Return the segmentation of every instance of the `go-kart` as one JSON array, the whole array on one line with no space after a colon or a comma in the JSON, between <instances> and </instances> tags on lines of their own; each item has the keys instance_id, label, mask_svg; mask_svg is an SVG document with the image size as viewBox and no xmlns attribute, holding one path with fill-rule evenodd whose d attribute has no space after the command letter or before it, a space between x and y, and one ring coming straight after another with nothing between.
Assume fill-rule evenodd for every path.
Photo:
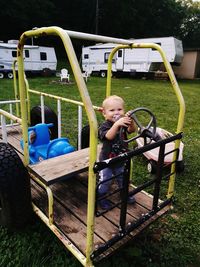
<instances>
[{"instance_id":1,"label":"go-kart","mask_svg":"<svg viewBox=\"0 0 200 267\"><path fill-rule=\"evenodd\" d=\"M136 123L139 129L136 140L142 138L144 143L144 147L131 149L131 145L124 144L129 149L115 157L102 161L98 161L100 149L98 142L98 124L96 111L102 111L101 107L94 106L82 74L71 39L75 38L108 43L115 41L116 45L109 55L106 90L105 96L111 95L111 85L112 61L115 53L121 50L142 48L146 49L147 44L135 43L130 40L126 40L69 31L58 27L44 27L24 32L19 39L17 58L19 83L17 83L15 71L14 88L20 88L15 93L15 100L5 102L16 106L16 108L5 109L0 109L1 121L0 137L3 141L0 146L0 225L12 230L22 229L30 222L33 211L59 239L68 251L72 253L83 266L92 267L109 256L132 240L151 224L171 209L174 192L175 172L173 163L167 184L166 176L163 170L163 159L165 145L175 140L176 150L175 157L177 154L182 134L185 110L184 100L171 67L161 47L156 44L148 44L149 48L156 49L161 55L172 86L179 105L179 116L177 128L177 134L162 140L154 141L154 136L156 129L153 124L153 120L148 123ZM38 37L47 37L48 35L59 36L63 43L73 73L75 84L79 92L78 99L68 98L69 90L64 90L64 96L45 93L41 86L41 91L29 87L28 81L24 72L24 45L27 39ZM35 95L40 96L40 107L35 114L41 114L40 118L47 123L55 121L49 121L49 115L45 114L44 104L56 101L58 114L58 132L60 137L62 123L61 118L65 117L71 124L72 133L78 140L78 148L84 145L80 141L83 118L89 121L90 132L89 141L89 148L79 149L67 155L61 155L57 157L49 158L49 149L61 143L65 140L49 141L49 130L47 126L40 139L46 142L44 137L48 137L48 143L38 142L31 133L32 129L28 129L30 109ZM117 164L124 164L122 190L112 183L113 189L107 196L113 204L111 209L100 211L98 209L97 180L102 169L116 165ZM159 157L156 175L148 175L135 184L132 174L132 162L137 165L137 158L146 152L159 146ZM71 119L71 111L78 108L78 130ZM69 105L68 111L61 115L61 103ZM127 196L134 196L136 200L134 205L127 203ZM34 164L29 164L33 153L33 159L45 159ZM163 189L167 186L167 195L163 195ZM22 145L23 149L19 146L19 140L23 140ZM32 123L30 115L30 124L35 126L38 122ZM36 155L44 153L44 157ZM20 108L17 106L20 100ZM40 137L36 132L36 138ZM113 175L110 179L116 179ZM84 112L82 117L82 106Z\"/></svg>"},{"instance_id":2,"label":"go-kart","mask_svg":"<svg viewBox=\"0 0 200 267\"><path fill-rule=\"evenodd\" d=\"M123 140L124 143L129 143L135 140L137 143L137 147L140 148L144 146L172 136L172 134L166 130L159 127L157 127L156 118L154 114L148 109L144 107L140 107L130 111L129 115L134 121L137 125L138 129L136 136L134 136L126 140ZM143 153L143 154L148 160L147 168L150 173L156 173L159 154L159 147L153 149ZM175 142L171 142L166 145L165 150L165 154L164 163L166 166L171 164L173 161L173 151L175 146ZM183 150L184 144L180 142L179 152L178 157L176 163L176 169L179 173L184 170L183 154ZM149 120L147 126L144 126L142 122L141 123L141 118L147 117L147 115ZM122 128L120 135L122 135Z\"/></svg>"}]
</instances>

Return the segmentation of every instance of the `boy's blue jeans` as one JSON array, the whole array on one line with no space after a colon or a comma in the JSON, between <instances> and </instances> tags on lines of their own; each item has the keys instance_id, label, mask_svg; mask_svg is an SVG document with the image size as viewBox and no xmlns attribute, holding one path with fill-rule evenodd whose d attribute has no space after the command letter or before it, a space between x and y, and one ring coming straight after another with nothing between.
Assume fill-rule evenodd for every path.
<instances>
[{"instance_id":1,"label":"boy's blue jeans","mask_svg":"<svg viewBox=\"0 0 200 267\"><path fill-rule=\"evenodd\" d=\"M119 188L122 188L123 182L124 165L119 167L109 168L106 168L100 171L99 175L100 177L99 181L101 184L99 185L98 189L98 193L99 195L103 195L107 193L109 191L111 183L114 180L110 179L114 174L118 183ZM104 183L101 183L102 181Z\"/></svg>"}]
</instances>

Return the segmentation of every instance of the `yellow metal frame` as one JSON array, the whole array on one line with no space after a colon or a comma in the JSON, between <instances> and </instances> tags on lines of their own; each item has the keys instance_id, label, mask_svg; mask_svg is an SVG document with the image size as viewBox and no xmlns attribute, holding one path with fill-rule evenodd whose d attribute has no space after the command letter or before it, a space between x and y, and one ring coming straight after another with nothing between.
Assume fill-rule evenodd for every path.
<instances>
[{"instance_id":1,"label":"yellow metal frame","mask_svg":"<svg viewBox=\"0 0 200 267\"><path fill-rule=\"evenodd\" d=\"M24 163L26 167L29 163L28 140L28 105L26 100L29 92L28 93L27 85L24 73L23 50L25 43L26 39L37 36L50 35L56 35L60 37L62 41L70 63L71 65L74 76L85 108L89 123L90 129L90 141L89 160L88 183L88 202L87 225L87 235L86 254L86 258L83 262L82 254L80 258L80 253L77 253L77 248L75 249L71 248L73 253L82 264L84 261L84 266L93 266L90 256L93 250L94 226L95 197L96 175L94 174L93 167L97 157L97 141L98 143L97 134L97 119L88 92L84 79L83 79L81 71L70 39L68 33L61 28L57 27L46 27L42 28L25 32L20 37L17 50L18 73L19 79L20 103L21 108L22 124L22 135L24 143ZM49 222L47 225L50 226Z\"/></svg>"},{"instance_id":2,"label":"yellow metal frame","mask_svg":"<svg viewBox=\"0 0 200 267\"><path fill-rule=\"evenodd\" d=\"M17 117L17 116L14 115L9 113L10 112L8 112L4 110L0 109L0 114L4 116L5 117L9 118L10 119L14 122L21 124L22 123L22 119Z\"/></svg>"},{"instance_id":3,"label":"yellow metal frame","mask_svg":"<svg viewBox=\"0 0 200 267\"><path fill-rule=\"evenodd\" d=\"M116 52L120 49L127 49L148 48L153 48L157 50L160 54L162 58L164 64L174 91L179 105L179 113L176 132L177 134L181 132L182 132L183 128L185 113L185 102L175 76L171 66L166 56L164 51L162 50L161 46L153 43L132 43L134 44L126 45L119 45L114 48L111 52L108 59L108 68L107 79L106 96L109 96L111 93L111 87L112 65L112 60ZM174 194L175 176L175 163L173 163L171 169L171 173L174 173L170 176L167 197L170 198ZM180 146L180 140L176 140L175 143L175 148L179 148ZM173 161L175 161L178 152L176 150L173 155Z\"/></svg>"},{"instance_id":4,"label":"yellow metal frame","mask_svg":"<svg viewBox=\"0 0 200 267\"><path fill-rule=\"evenodd\" d=\"M17 84L16 69L17 60L14 60L12 67L13 73L14 90L15 100L19 100L19 93ZM16 114L18 118L20 116L19 109L19 103L16 103Z\"/></svg>"},{"instance_id":5,"label":"yellow metal frame","mask_svg":"<svg viewBox=\"0 0 200 267\"><path fill-rule=\"evenodd\" d=\"M89 123L90 129L90 141L89 160L88 183L88 196L87 219L87 233L86 256L81 253L78 248L73 245L60 231L53 223L53 195L50 188L45 185L35 177L31 177L46 189L48 197L48 217L33 204L33 208L38 215L46 224L58 237L71 252L84 266L90 267L94 266L89 256L93 253L94 225L95 202L96 180L96 176L93 170L93 167L97 158L97 142L98 144L97 131L98 125L96 115L94 110L99 108L92 105L84 79L70 39L69 35L75 38L83 39L85 35L81 33L74 34L74 32L66 31L58 27L44 27L38 29L27 31L22 34L19 40L17 52L18 73L19 81L20 104L21 116L23 118L19 121L22 125L22 135L24 143L24 164L26 167L29 163L28 138L28 127L30 116L30 107L29 94L32 93L43 95L84 106L85 108ZM45 36L48 35L59 36L63 43L67 55L81 96L82 102L75 101L35 91L30 89L24 73L24 66L23 51L26 39L34 37ZM113 49L109 57L108 64L108 71L106 95L110 95L111 91L111 81L112 59L116 51L120 49L143 47L144 48L154 48L159 51L163 59L164 63L180 105L180 109L177 129L177 133L182 132L185 111L185 107L183 98L170 65L167 60L165 55L160 46L153 44L131 44L130 40L117 39L99 36L95 36L94 40L99 41L103 40L118 43L120 42L125 45L120 45ZM168 193L168 198L173 194L175 177L174 174L170 179ZM176 141L176 147L179 147L180 141ZM87 39L94 37L92 34Z\"/></svg>"}]
</instances>

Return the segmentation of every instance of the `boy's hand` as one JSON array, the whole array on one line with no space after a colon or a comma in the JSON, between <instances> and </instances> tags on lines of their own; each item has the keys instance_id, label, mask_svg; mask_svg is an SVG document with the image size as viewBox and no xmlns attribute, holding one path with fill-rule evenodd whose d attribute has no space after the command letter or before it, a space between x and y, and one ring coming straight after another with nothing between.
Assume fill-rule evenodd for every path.
<instances>
[{"instance_id":1,"label":"boy's hand","mask_svg":"<svg viewBox=\"0 0 200 267\"><path fill-rule=\"evenodd\" d=\"M133 119L130 117L131 113L131 111L129 111L124 115L130 118L131 119L131 123L129 125L127 130L129 134L130 133L135 132L137 128L135 123Z\"/></svg>"},{"instance_id":2,"label":"boy's hand","mask_svg":"<svg viewBox=\"0 0 200 267\"><path fill-rule=\"evenodd\" d=\"M131 113L131 111L127 111L129 112L126 112L125 116L126 116L130 117Z\"/></svg>"},{"instance_id":3,"label":"boy's hand","mask_svg":"<svg viewBox=\"0 0 200 267\"><path fill-rule=\"evenodd\" d=\"M130 133L131 133L135 131L136 129L135 123L134 122L130 116L124 115L126 116L123 116L119 118L115 121L113 125L107 132L105 136L108 140L112 140L114 139L116 135L119 130L120 127L126 127L129 134Z\"/></svg>"},{"instance_id":4,"label":"boy's hand","mask_svg":"<svg viewBox=\"0 0 200 267\"><path fill-rule=\"evenodd\" d=\"M128 127L130 124L131 126L132 120L130 117L126 116L125 116L123 117L122 117L119 119L114 123L116 125L114 126L121 127Z\"/></svg>"}]
</instances>

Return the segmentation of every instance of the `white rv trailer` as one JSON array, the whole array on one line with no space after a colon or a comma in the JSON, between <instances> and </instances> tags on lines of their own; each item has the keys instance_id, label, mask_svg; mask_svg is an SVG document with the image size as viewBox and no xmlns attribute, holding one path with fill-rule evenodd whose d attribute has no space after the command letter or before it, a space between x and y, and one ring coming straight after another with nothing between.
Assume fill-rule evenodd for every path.
<instances>
[{"instance_id":1,"label":"white rv trailer","mask_svg":"<svg viewBox=\"0 0 200 267\"><path fill-rule=\"evenodd\" d=\"M151 48L137 48L133 49L122 49L118 51L115 55L113 59L112 66L112 70L113 74L122 73L128 73L132 74L141 73L153 72L159 69L162 62L161 56L159 52ZM103 77L105 77L107 72L107 64L109 55L111 51L117 44L109 43L107 44L98 44L82 48L82 68L84 72L88 72L89 74L96 73L100 74ZM183 52L182 41L177 39L173 37L162 37L158 38L133 39L133 43L154 43L159 44L166 54L167 58L170 63L176 64L180 64L182 60L183 56Z\"/></svg>"},{"instance_id":2,"label":"white rv trailer","mask_svg":"<svg viewBox=\"0 0 200 267\"><path fill-rule=\"evenodd\" d=\"M30 72L31 73L39 73L44 75L48 75L52 74L56 72L57 64L57 60L54 48L52 47L48 47L32 45L25 45L24 48L24 68L26 73ZM8 43L0 42L0 78L8 77L9 78L13 78L13 74L12 67L14 60L16 60L17 56L17 45L18 41L16 40L9 40ZM17 65L16 68L17 70Z\"/></svg>"}]
</instances>

